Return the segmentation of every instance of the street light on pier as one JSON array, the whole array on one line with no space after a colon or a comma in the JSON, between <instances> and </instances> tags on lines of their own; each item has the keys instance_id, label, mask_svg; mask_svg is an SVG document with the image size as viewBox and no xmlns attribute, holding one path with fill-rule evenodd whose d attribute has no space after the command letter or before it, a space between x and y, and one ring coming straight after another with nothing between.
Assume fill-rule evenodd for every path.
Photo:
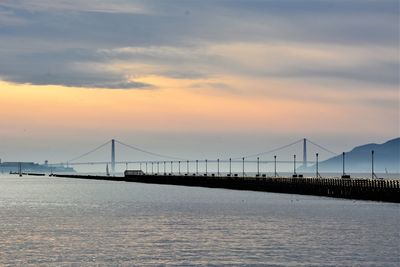
<instances>
[{"instance_id":1,"label":"street light on pier","mask_svg":"<svg viewBox=\"0 0 400 267\"><path fill-rule=\"evenodd\" d=\"M343 152L342 155L342 176L345 176L345 152Z\"/></svg>"},{"instance_id":2,"label":"street light on pier","mask_svg":"<svg viewBox=\"0 0 400 267\"><path fill-rule=\"evenodd\" d=\"M371 158L372 160L371 165L372 163L371 170L371 175L372 179L377 178L377 176L374 171L374 150L372 150L371 153Z\"/></svg>"},{"instance_id":3,"label":"street light on pier","mask_svg":"<svg viewBox=\"0 0 400 267\"><path fill-rule=\"evenodd\" d=\"M345 152L343 152L342 155L342 174L344 177L345 173Z\"/></svg>"},{"instance_id":4,"label":"street light on pier","mask_svg":"<svg viewBox=\"0 0 400 267\"><path fill-rule=\"evenodd\" d=\"M316 153L316 178L320 178L321 176L319 173L319 155L320 154Z\"/></svg>"},{"instance_id":5,"label":"street light on pier","mask_svg":"<svg viewBox=\"0 0 400 267\"><path fill-rule=\"evenodd\" d=\"M242 175L244 178L245 174L245 167L244 166L245 162L245 158L243 156L242 161Z\"/></svg>"},{"instance_id":6,"label":"street light on pier","mask_svg":"<svg viewBox=\"0 0 400 267\"><path fill-rule=\"evenodd\" d=\"M259 167L259 157L257 157L257 176L260 176Z\"/></svg>"},{"instance_id":7,"label":"street light on pier","mask_svg":"<svg viewBox=\"0 0 400 267\"><path fill-rule=\"evenodd\" d=\"M164 163L164 175L166 175L166 161L162 162Z\"/></svg>"},{"instance_id":8,"label":"street light on pier","mask_svg":"<svg viewBox=\"0 0 400 267\"><path fill-rule=\"evenodd\" d=\"M277 162L276 161L277 157L278 156L274 155L274 176L276 179L277 175L277 168L276 164Z\"/></svg>"},{"instance_id":9,"label":"street light on pier","mask_svg":"<svg viewBox=\"0 0 400 267\"><path fill-rule=\"evenodd\" d=\"M217 159L217 176L220 176L220 173L219 162L221 160Z\"/></svg>"},{"instance_id":10,"label":"street light on pier","mask_svg":"<svg viewBox=\"0 0 400 267\"><path fill-rule=\"evenodd\" d=\"M231 167L232 163L231 165L232 161L230 157L229 159L229 176L233 175L232 174L232 170Z\"/></svg>"},{"instance_id":11,"label":"street light on pier","mask_svg":"<svg viewBox=\"0 0 400 267\"><path fill-rule=\"evenodd\" d=\"M343 171L342 174L342 178L350 178L350 175L346 174L345 171L345 152L343 152L342 155L342 167Z\"/></svg>"},{"instance_id":12,"label":"street light on pier","mask_svg":"<svg viewBox=\"0 0 400 267\"><path fill-rule=\"evenodd\" d=\"M294 153L294 172L293 177L296 177L297 176L296 171L296 156Z\"/></svg>"},{"instance_id":13,"label":"street light on pier","mask_svg":"<svg viewBox=\"0 0 400 267\"><path fill-rule=\"evenodd\" d=\"M208 162L206 158L205 163L205 173L206 177L208 173L208 169L207 166L208 168L207 163Z\"/></svg>"}]
</instances>

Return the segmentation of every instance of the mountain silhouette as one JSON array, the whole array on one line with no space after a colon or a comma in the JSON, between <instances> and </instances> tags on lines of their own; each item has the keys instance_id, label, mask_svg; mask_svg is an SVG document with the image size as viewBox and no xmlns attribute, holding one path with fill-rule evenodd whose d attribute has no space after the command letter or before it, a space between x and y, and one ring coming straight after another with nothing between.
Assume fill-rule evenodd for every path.
<instances>
[{"instance_id":1,"label":"mountain silhouette","mask_svg":"<svg viewBox=\"0 0 400 267\"><path fill-rule=\"evenodd\" d=\"M374 168L377 173L400 173L400 138L396 138L381 144L376 144L374 143L358 146L345 154L345 169L346 173L353 172L371 172L371 157L372 159L371 151L374 150ZM342 155L339 155L319 163L319 172L342 172ZM302 170L305 171L311 171L315 170L315 165Z\"/></svg>"}]
</instances>

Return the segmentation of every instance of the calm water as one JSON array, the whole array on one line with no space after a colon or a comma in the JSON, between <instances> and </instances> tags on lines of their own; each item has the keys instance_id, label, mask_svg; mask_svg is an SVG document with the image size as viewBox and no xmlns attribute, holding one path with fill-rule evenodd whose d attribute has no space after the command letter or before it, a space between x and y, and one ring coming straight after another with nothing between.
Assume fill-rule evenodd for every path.
<instances>
[{"instance_id":1,"label":"calm water","mask_svg":"<svg viewBox=\"0 0 400 267\"><path fill-rule=\"evenodd\" d=\"M77 180L57 178L19 178L15 176L0 176L0 265L35 266L67 266L74 265L99 266L164 265L218 265L307 266L400 266L400 205L396 204L256 192L157 185L102 181Z\"/></svg>"}]
</instances>

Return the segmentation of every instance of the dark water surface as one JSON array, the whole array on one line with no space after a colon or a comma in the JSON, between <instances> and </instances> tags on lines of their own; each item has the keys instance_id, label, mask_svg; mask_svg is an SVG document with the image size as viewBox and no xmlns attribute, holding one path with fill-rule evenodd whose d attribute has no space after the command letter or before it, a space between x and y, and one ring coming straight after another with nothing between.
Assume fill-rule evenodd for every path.
<instances>
[{"instance_id":1,"label":"dark water surface","mask_svg":"<svg viewBox=\"0 0 400 267\"><path fill-rule=\"evenodd\" d=\"M319 197L244 191L117 182L81 180L41 177L0 176L0 265L25 266L86 266L179 265L184 266L201 265L320 266L400 266L400 204L323 198Z\"/></svg>"}]
</instances>

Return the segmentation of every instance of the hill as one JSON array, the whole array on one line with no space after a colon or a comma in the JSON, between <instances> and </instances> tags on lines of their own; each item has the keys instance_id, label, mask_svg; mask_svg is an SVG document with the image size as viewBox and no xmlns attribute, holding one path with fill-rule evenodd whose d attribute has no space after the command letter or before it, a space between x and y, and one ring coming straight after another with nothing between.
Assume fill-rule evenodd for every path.
<instances>
[{"instance_id":1,"label":"hill","mask_svg":"<svg viewBox=\"0 0 400 267\"><path fill-rule=\"evenodd\" d=\"M380 173L400 173L400 138L396 138L381 144L376 144L374 143L358 146L346 153L345 158L346 172L371 172L371 151L374 150L375 172ZM319 168L320 172L342 172L342 155L339 155L319 163ZM308 167L306 171L311 171L315 169L315 166Z\"/></svg>"}]
</instances>

